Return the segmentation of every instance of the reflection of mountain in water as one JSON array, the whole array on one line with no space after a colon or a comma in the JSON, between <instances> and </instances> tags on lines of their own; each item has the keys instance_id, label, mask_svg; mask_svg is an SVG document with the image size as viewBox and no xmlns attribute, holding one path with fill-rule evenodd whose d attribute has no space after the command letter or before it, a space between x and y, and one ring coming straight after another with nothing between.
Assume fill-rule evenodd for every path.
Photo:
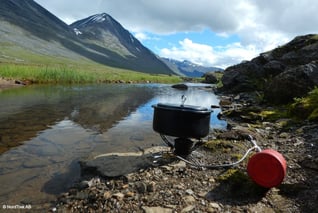
<instances>
[{"instance_id":1,"label":"reflection of mountain in water","mask_svg":"<svg viewBox=\"0 0 318 213\"><path fill-rule=\"evenodd\" d=\"M82 103L78 108L71 118L75 122L81 125L86 129L91 129L96 130L100 132L105 132L111 127L118 121L129 114L137 109L137 107L144 103L152 97L151 92L145 89L145 87L129 87L119 91L118 90L110 93L106 93L92 94L95 96L93 98L87 97L89 98L84 97L84 101Z\"/></svg>"},{"instance_id":2,"label":"reflection of mountain in water","mask_svg":"<svg viewBox=\"0 0 318 213\"><path fill-rule=\"evenodd\" d=\"M141 104L145 102L151 97L151 93L146 87L121 85L101 85L97 86L64 87L60 86L41 86L22 88L5 91L0 94L0 108L2 109L0 113L0 153L4 152L10 148L18 145L36 136L39 132L43 131L58 122L67 118L79 124L85 128L96 130L101 132L105 131L118 121L135 109Z\"/></svg>"}]
</instances>

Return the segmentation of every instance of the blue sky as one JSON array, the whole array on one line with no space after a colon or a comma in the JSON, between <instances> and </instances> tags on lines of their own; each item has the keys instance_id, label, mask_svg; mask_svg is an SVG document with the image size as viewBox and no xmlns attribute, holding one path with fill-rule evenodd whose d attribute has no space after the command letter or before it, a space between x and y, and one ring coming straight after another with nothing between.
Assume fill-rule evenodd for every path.
<instances>
[{"instance_id":1,"label":"blue sky","mask_svg":"<svg viewBox=\"0 0 318 213\"><path fill-rule=\"evenodd\" d=\"M38 3L68 24L92 15L105 12L118 21L147 47L160 56L181 60L188 60L206 66L215 66L224 68L239 63L244 60L249 60L257 56L261 53L270 50L291 40L296 36L311 33L317 33L318 19L317 13L318 9L318 1L314 0L210 0L162 0L158 1L148 0L79 0L75 1L56 0L52 1L42 0L34 0Z\"/></svg>"}]
</instances>

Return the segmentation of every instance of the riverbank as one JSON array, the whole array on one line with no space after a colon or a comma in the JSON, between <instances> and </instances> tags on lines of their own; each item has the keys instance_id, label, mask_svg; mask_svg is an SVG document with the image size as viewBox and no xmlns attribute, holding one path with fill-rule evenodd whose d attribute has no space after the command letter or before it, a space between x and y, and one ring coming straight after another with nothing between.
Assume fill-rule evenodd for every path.
<instances>
[{"instance_id":1,"label":"riverbank","mask_svg":"<svg viewBox=\"0 0 318 213\"><path fill-rule=\"evenodd\" d=\"M10 80L6 79L0 77L0 91L4 89L7 89L17 87L24 85L14 80Z\"/></svg>"},{"instance_id":2,"label":"riverbank","mask_svg":"<svg viewBox=\"0 0 318 213\"><path fill-rule=\"evenodd\" d=\"M282 184L270 189L265 189L255 184L248 176L246 171L247 159L234 168L210 169L194 168L164 153L164 157L170 160L160 165L147 168L116 178L101 177L96 174L86 175L66 193L60 195L57 200L51 207L51 211L56 212L72 211L81 212L177 212L314 212L318 207L317 201L318 197L318 143L318 124L305 121L295 123L286 118L279 118L269 121L258 115L252 116L249 112L259 110L266 110L266 106L261 106L240 97L229 98L236 101L228 103L234 108L224 117L228 122L228 130L216 130L211 133L207 146L211 153L200 159L207 164L217 164L236 160L241 157L248 147L245 135L252 135L262 149L269 148L277 150L284 156L287 162L287 174Z\"/></svg>"}]
</instances>

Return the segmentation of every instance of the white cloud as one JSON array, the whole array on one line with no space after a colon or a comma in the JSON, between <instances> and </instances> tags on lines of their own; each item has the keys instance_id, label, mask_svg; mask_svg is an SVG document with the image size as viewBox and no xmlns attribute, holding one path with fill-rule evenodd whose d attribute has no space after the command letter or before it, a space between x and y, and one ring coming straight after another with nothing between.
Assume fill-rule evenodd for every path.
<instances>
[{"instance_id":1,"label":"white cloud","mask_svg":"<svg viewBox=\"0 0 318 213\"><path fill-rule=\"evenodd\" d=\"M187 38L182 41L179 42L179 47L173 46L175 47L169 48L171 49L165 48L161 49L159 55L164 57L171 58L179 60L188 60L195 63L203 65L211 64L215 63L216 57L216 56L212 47L208 45L202 44L194 43L189 39Z\"/></svg>"},{"instance_id":2,"label":"white cloud","mask_svg":"<svg viewBox=\"0 0 318 213\"><path fill-rule=\"evenodd\" d=\"M105 12L111 15L127 29L134 33L136 37L142 41L150 42L152 38L147 35L159 36L165 34L173 34L179 32L199 32L204 29L208 29L220 36L227 37L227 36L236 35L240 38L239 44L228 44L220 49L206 45L192 42L191 38L187 39L181 38L180 44L174 44L173 48L166 47L159 52L164 56L170 56L177 59L188 59L201 64L225 66L240 62L242 60L257 56L260 52L267 51L285 43L290 40L295 36L310 33L317 33L318 19L317 13L318 9L318 1L314 0L215 0L172 0L151 1L139 0L93 0L89 1L83 0L77 0L76 3L70 1L58 0L51 1L43 0L35 0L37 1L60 18L69 23L72 21L88 17L93 14Z\"/></svg>"},{"instance_id":3,"label":"white cloud","mask_svg":"<svg viewBox=\"0 0 318 213\"><path fill-rule=\"evenodd\" d=\"M142 42L142 41L147 40L148 40L151 38L149 37L148 36L146 33L138 32L134 34L134 35L138 40Z\"/></svg>"},{"instance_id":4,"label":"white cloud","mask_svg":"<svg viewBox=\"0 0 318 213\"><path fill-rule=\"evenodd\" d=\"M207 66L215 66L225 68L236 63L240 62L244 60L251 59L257 55L258 51L254 45L243 46L239 43L234 43L224 46L218 46L214 48L208 45L196 43L187 38L179 42L179 47L174 46L171 48L164 48L160 51L160 55L164 57L173 58L179 60L188 60L193 62L199 64Z\"/></svg>"}]
</instances>

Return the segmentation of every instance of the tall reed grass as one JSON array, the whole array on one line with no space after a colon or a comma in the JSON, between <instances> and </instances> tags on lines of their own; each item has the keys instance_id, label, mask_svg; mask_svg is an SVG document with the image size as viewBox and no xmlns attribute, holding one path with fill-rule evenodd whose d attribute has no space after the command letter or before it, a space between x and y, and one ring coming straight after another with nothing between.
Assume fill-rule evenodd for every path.
<instances>
[{"instance_id":1,"label":"tall reed grass","mask_svg":"<svg viewBox=\"0 0 318 213\"><path fill-rule=\"evenodd\" d=\"M90 83L113 82L119 81L122 82L144 82L173 83L179 82L181 81L180 77L176 76L172 76L156 74L149 74L125 70L110 67L108 68L103 68L98 66L94 67L85 66L81 67L69 65L59 65L55 66L41 65L32 65L10 64L0 64L0 77L12 79L26 80L30 81L34 83L43 84L67 84Z\"/></svg>"}]
</instances>

